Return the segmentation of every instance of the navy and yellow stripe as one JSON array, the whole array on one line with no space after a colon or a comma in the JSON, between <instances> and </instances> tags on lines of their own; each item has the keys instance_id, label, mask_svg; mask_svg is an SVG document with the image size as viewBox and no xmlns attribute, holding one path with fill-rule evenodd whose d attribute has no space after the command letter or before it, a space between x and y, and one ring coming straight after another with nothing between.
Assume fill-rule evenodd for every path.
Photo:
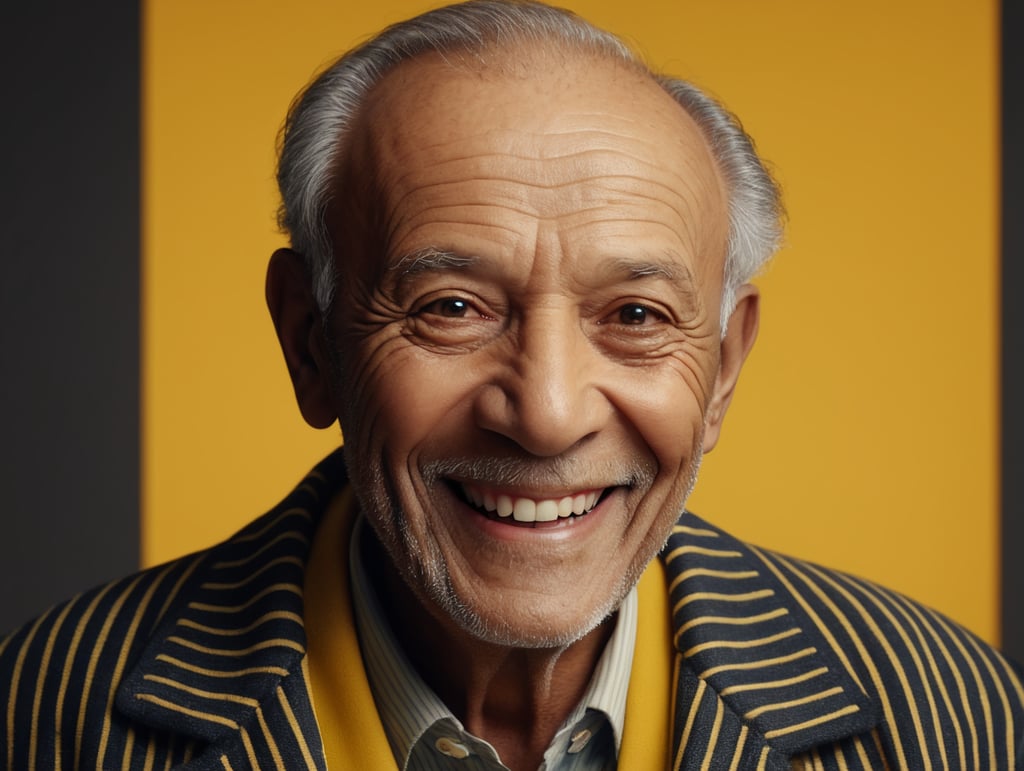
<instances>
[{"instance_id":1,"label":"navy and yellow stripe","mask_svg":"<svg viewBox=\"0 0 1024 771\"><path fill-rule=\"evenodd\" d=\"M692 710L679 729L677 768L713 767L760 768L784 767L787 762L798 768L994 769L1018 767L1024 695L1019 677L1005 659L943 616L869 582L745 545L694 518L683 518L665 552L666 567L677 575L671 584L682 689L677 708ZM787 760L774 760L780 751Z\"/></svg>"}]
</instances>

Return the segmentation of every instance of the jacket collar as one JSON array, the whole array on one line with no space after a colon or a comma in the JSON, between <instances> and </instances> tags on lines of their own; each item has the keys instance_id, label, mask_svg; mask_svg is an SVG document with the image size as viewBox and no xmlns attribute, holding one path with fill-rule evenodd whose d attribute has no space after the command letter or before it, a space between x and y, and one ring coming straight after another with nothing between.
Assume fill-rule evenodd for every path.
<instances>
[{"instance_id":1,"label":"jacket collar","mask_svg":"<svg viewBox=\"0 0 1024 771\"><path fill-rule=\"evenodd\" d=\"M700 688L703 699L709 691L731 716L740 721L758 744L786 757L869 731L880 723L880 711L836 653L837 647L808 600L809 589L794 586L779 569L774 556L747 545L690 514L685 514L675 527L661 556L668 574L674 643L682 668ZM695 709L693 689L679 688L675 710L677 723Z\"/></svg>"}]
</instances>

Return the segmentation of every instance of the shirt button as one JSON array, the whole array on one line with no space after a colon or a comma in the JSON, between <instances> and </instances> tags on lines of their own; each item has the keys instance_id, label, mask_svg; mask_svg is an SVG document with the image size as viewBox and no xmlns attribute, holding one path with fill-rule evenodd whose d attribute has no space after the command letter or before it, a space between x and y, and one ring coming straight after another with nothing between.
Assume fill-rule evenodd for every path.
<instances>
[{"instance_id":1,"label":"shirt button","mask_svg":"<svg viewBox=\"0 0 1024 771\"><path fill-rule=\"evenodd\" d=\"M435 741L435 748L441 753L447 756L458 759L463 759L469 756L469 751L466 746L448 737L441 737Z\"/></svg>"},{"instance_id":2,"label":"shirt button","mask_svg":"<svg viewBox=\"0 0 1024 771\"><path fill-rule=\"evenodd\" d=\"M567 751L570 754L575 754L582 751L590 740L592 736L592 732L587 729L583 729L576 732L571 736L571 743Z\"/></svg>"}]
</instances>

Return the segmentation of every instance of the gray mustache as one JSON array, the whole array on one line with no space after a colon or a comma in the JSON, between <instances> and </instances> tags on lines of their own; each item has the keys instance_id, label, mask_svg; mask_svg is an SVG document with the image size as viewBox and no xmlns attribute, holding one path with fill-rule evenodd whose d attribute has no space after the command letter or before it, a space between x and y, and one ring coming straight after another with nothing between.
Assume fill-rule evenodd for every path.
<instances>
[{"instance_id":1,"label":"gray mustache","mask_svg":"<svg viewBox=\"0 0 1024 771\"><path fill-rule=\"evenodd\" d=\"M544 487L563 487L569 489L614 486L646 487L653 483L657 469L653 459L632 459L607 462L584 460L576 456L541 459L517 457L451 458L429 462L420 469L425 482L435 482L443 478L456 478L463 481L474 481L499 486Z\"/></svg>"}]
</instances>

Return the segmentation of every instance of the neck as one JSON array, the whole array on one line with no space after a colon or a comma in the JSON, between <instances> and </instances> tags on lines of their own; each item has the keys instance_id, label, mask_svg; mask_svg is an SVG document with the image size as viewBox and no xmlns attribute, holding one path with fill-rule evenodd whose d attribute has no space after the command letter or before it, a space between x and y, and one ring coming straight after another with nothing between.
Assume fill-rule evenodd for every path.
<instances>
[{"instance_id":1,"label":"neck","mask_svg":"<svg viewBox=\"0 0 1024 771\"><path fill-rule=\"evenodd\" d=\"M538 769L555 734L582 698L606 643L614 628L614 618L606 621L571 645L557 648L516 648L483 641L466 632L438 609L424 604L399 576L369 527L363 552L372 557L365 562L375 584L384 590L377 593L401 648L426 684L433 690L469 732L491 743L509 769Z\"/></svg>"}]
</instances>

